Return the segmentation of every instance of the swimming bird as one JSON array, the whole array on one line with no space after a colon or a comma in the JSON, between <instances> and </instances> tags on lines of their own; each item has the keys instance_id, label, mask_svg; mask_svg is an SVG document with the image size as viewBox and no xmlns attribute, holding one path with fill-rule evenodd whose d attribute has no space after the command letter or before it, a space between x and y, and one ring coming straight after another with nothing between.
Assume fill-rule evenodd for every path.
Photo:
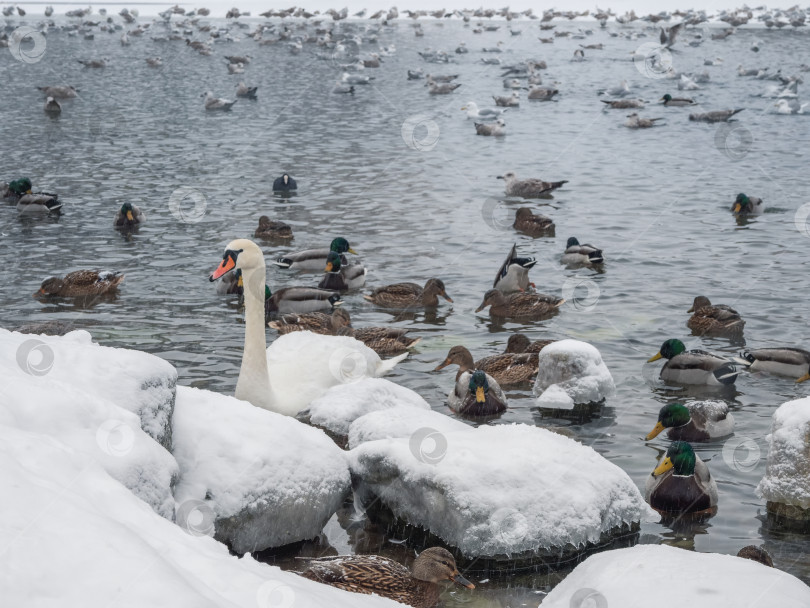
<instances>
[{"instance_id":1,"label":"swimming bird","mask_svg":"<svg viewBox=\"0 0 810 608\"><path fill-rule=\"evenodd\" d=\"M673 98L670 94L666 93L659 101L662 101L664 106L671 107L681 107L685 106L696 105L696 103L693 99L687 98Z\"/></svg>"},{"instance_id":2,"label":"swimming bird","mask_svg":"<svg viewBox=\"0 0 810 608\"><path fill-rule=\"evenodd\" d=\"M662 345L658 353L647 361L652 362L665 357L667 361L660 371L660 377L665 381L669 381L681 384L708 385L716 386L733 384L739 373L733 362L725 358L700 350L693 350L687 351L683 343L676 339L668 339Z\"/></svg>"},{"instance_id":3,"label":"swimming bird","mask_svg":"<svg viewBox=\"0 0 810 608\"><path fill-rule=\"evenodd\" d=\"M657 118L641 118L637 113L633 113L627 116L628 120L626 121L624 126L631 128L648 128L656 126L656 121L663 119L659 117Z\"/></svg>"},{"instance_id":4,"label":"swimming bird","mask_svg":"<svg viewBox=\"0 0 810 608\"><path fill-rule=\"evenodd\" d=\"M741 558L748 559L759 562L768 567L774 567L773 560L770 554L764 548L753 545L748 545L748 546L741 548L738 552L736 556Z\"/></svg>"},{"instance_id":5,"label":"swimming bird","mask_svg":"<svg viewBox=\"0 0 810 608\"><path fill-rule=\"evenodd\" d=\"M509 293L517 291L528 291L531 285L528 276L528 272L536 263L536 259L529 257L518 257L516 247L514 243L504 262L498 271L492 287L505 293Z\"/></svg>"},{"instance_id":6,"label":"swimming bird","mask_svg":"<svg viewBox=\"0 0 810 608\"><path fill-rule=\"evenodd\" d=\"M272 262L274 265L295 270L316 271L322 272L327 263L328 256L330 252L334 252L340 255L342 264L347 265L348 263L344 253L358 254L343 237L336 237L330 244L330 248L311 249L287 254L278 258Z\"/></svg>"},{"instance_id":7,"label":"swimming bird","mask_svg":"<svg viewBox=\"0 0 810 608\"><path fill-rule=\"evenodd\" d=\"M231 108L238 100L233 100L233 101L215 97L211 91L208 91L201 96L205 98L204 103L205 109L208 111L220 110L225 111L229 111Z\"/></svg>"},{"instance_id":8,"label":"swimming bird","mask_svg":"<svg viewBox=\"0 0 810 608\"><path fill-rule=\"evenodd\" d=\"M507 409L506 397L498 384L482 370L460 372L454 384L453 390L448 397L448 404L450 409L462 416L471 417L484 417L496 415Z\"/></svg>"},{"instance_id":9,"label":"swimming bird","mask_svg":"<svg viewBox=\"0 0 810 608\"><path fill-rule=\"evenodd\" d=\"M479 108L475 102L471 101L461 107L461 110L466 110L468 118L483 120L495 120L509 109L491 108Z\"/></svg>"},{"instance_id":10,"label":"swimming bird","mask_svg":"<svg viewBox=\"0 0 810 608\"><path fill-rule=\"evenodd\" d=\"M585 55L583 50L581 49L576 49L573 54L572 61L576 62L580 62L585 61Z\"/></svg>"},{"instance_id":11,"label":"swimming bird","mask_svg":"<svg viewBox=\"0 0 810 608\"><path fill-rule=\"evenodd\" d=\"M249 87L245 85L245 83L240 81L236 86L236 96L244 98L253 99L253 100L257 99L257 91L258 87Z\"/></svg>"},{"instance_id":12,"label":"swimming bird","mask_svg":"<svg viewBox=\"0 0 810 608\"><path fill-rule=\"evenodd\" d=\"M108 59L96 59L92 60L76 60L87 68L102 68L106 67L108 63Z\"/></svg>"},{"instance_id":13,"label":"swimming bird","mask_svg":"<svg viewBox=\"0 0 810 608\"><path fill-rule=\"evenodd\" d=\"M594 265L603 263L604 261L602 250L595 247L589 244L580 244L576 237L570 237L567 241L566 248L562 257L562 263L569 265Z\"/></svg>"},{"instance_id":14,"label":"swimming bird","mask_svg":"<svg viewBox=\"0 0 810 608\"><path fill-rule=\"evenodd\" d=\"M742 335L745 323L737 311L727 305L712 305L709 299L704 296L696 296L692 306L687 312L694 314L687 322L687 327L693 330L694 335L700 335L732 337L738 337Z\"/></svg>"},{"instance_id":15,"label":"swimming bird","mask_svg":"<svg viewBox=\"0 0 810 608\"><path fill-rule=\"evenodd\" d=\"M159 57L156 57L152 58L146 58L145 60L147 64L151 67L159 67L163 65L162 63L162 59Z\"/></svg>"},{"instance_id":16,"label":"swimming bird","mask_svg":"<svg viewBox=\"0 0 810 608\"><path fill-rule=\"evenodd\" d=\"M671 48L675 43L679 34L685 23L684 21L668 28L661 27L660 36L660 43L666 48Z\"/></svg>"},{"instance_id":17,"label":"swimming bird","mask_svg":"<svg viewBox=\"0 0 810 608\"><path fill-rule=\"evenodd\" d=\"M656 425L644 439L648 441L658 436L662 431L667 430L667 437L671 440L679 440L693 442L704 442L731 435L734 429L734 419L729 410L728 404L722 401L695 401L685 405L680 403L671 403L664 406L660 409Z\"/></svg>"},{"instance_id":18,"label":"swimming bird","mask_svg":"<svg viewBox=\"0 0 810 608\"><path fill-rule=\"evenodd\" d=\"M482 303L474 312L479 312L488 307L492 316L508 318L515 318L529 320L536 320L549 318L557 313L560 306L564 303L563 299L543 294L527 293L519 293L504 294L496 289L491 289L485 293Z\"/></svg>"},{"instance_id":19,"label":"swimming bird","mask_svg":"<svg viewBox=\"0 0 810 608\"><path fill-rule=\"evenodd\" d=\"M601 93L614 97L624 97L630 95L632 92L628 85L628 80L624 80L617 85L604 90Z\"/></svg>"},{"instance_id":20,"label":"swimming bird","mask_svg":"<svg viewBox=\"0 0 810 608\"><path fill-rule=\"evenodd\" d=\"M517 209L513 227L517 230L531 236L553 236L555 226L552 219L540 214L534 214L530 208L525 207Z\"/></svg>"},{"instance_id":21,"label":"swimming bird","mask_svg":"<svg viewBox=\"0 0 810 608\"><path fill-rule=\"evenodd\" d=\"M705 463L696 455L690 444L684 441L674 441L646 481L645 498L652 508L665 515L685 515L710 516L716 512L718 499L717 485Z\"/></svg>"},{"instance_id":22,"label":"swimming bird","mask_svg":"<svg viewBox=\"0 0 810 608\"><path fill-rule=\"evenodd\" d=\"M76 297L100 295L112 292L116 290L125 277L122 273L115 271L80 270L69 273L62 278L50 277L44 280L39 289L34 295L68 297Z\"/></svg>"},{"instance_id":23,"label":"swimming bird","mask_svg":"<svg viewBox=\"0 0 810 608\"><path fill-rule=\"evenodd\" d=\"M810 104L798 102L798 99L779 99L776 103L777 113L790 115L795 114L804 114L806 109Z\"/></svg>"},{"instance_id":24,"label":"swimming bird","mask_svg":"<svg viewBox=\"0 0 810 608\"><path fill-rule=\"evenodd\" d=\"M309 331L322 335L349 335L351 324L349 312L342 308L336 308L329 314L321 312L303 313L299 314L293 313L279 315L277 319L268 323L269 328L276 329L281 335L297 331Z\"/></svg>"},{"instance_id":25,"label":"swimming bird","mask_svg":"<svg viewBox=\"0 0 810 608\"><path fill-rule=\"evenodd\" d=\"M338 81L332 89L332 93L337 94L354 94L355 90L354 86L346 84L342 82Z\"/></svg>"},{"instance_id":26,"label":"swimming bird","mask_svg":"<svg viewBox=\"0 0 810 608\"><path fill-rule=\"evenodd\" d=\"M267 319L276 314L299 313L306 313L322 311L331 311L334 307L341 306L343 302L338 291L300 286L285 287L273 292L265 284L265 299L264 303L265 317Z\"/></svg>"},{"instance_id":27,"label":"swimming bird","mask_svg":"<svg viewBox=\"0 0 810 608\"><path fill-rule=\"evenodd\" d=\"M509 171L496 178L504 180L505 194L509 196L518 196L524 198L533 198L545 196L564 185L569 180L564 180L556 182L547 182L540 179L532 178L521 180L517 178L515 172Z\"/></svg>"},{"instance_id":28,"label":"swimming bird","mask_svg":"<svg viewBox=\"0 0 810 608\"><path fill-rule=\"evenodd\" d=\"M532 341L525 335L521 333L513 333L508 339L506 348L504 352L516 354L522 353L535 354L539 353L544 347L556 341L554 340L538 340Z\"/></svg>"},{"instance_id":29,"label":"swimming bird","mask_svg":"<svg viewBox=\"0 0 810 608\"><path fill-rule=\"evenodd\" d=\"M60 114L62 110L62 106L54 98L49 96L46 100L44 107L44 112L52 116L56 116Z\"/></svg>"},{"instance_id":30,"label":"swimming bird","mask_svg":"<svg viewBox=\"0 0 810 608\"><path fill-rule=\"evenodd\" d=\"M440 95L449 94L461 86L461 83L438 83L433 80L429 78L426 84L429 88L429 94L434 95Z\"/></svg>"},{"instance_id":31,"label":"swimming bird","mask_svg":"<svg viewBox=\"0 0 810 608\"><path fill-rule=\"evenodd\" d=\"M617 100L599 100L606 105L607 108L614 109L633 109L638 108L640 109L645 107L645 103L641 100L637 99L621 99Z\"/></svg>"},{"instance_id":32,"label":"swimming bird","mask_svg":"<svg viewBox=\"0 0 810 608\"><path fill-rule=\"evenodd\" d=\"M748 371L762 371L782 376L795 378L797 383L805 382L810 379L810 352L804 349L784 347L770 348L756 349L743 352L739 358L735 358L735 361L747 367Z\"/></svg>"},{"instance_id":33,"label":"swimming bird","mask_svg":"<svg viewBox=\"0 0 810 608\"><path fill-rule=\"evenodd\" d=\"M519 92L515 91L509 96L493 96L496 106L503 107L519 107Z\"/></svg>"},{"instance_id":34,"label":"swimming bird","mask_svg":"<svg viewBox=\"0 0 810 608\"><path fill-rule=\"evenodd\" d=\"M138 206L126 201L116 213L114 220L114 227L119 228L134 228L144 223L146 219L145 215Z\"/></svg>"},{"instance_id":35,"label":"swimming bird","mask_svg":"<svg viewBox=\"0 0 810 608\"><path fill-rule=\"evenodd\" d=\"M259 219L259 224L254 233L254 238L277 239L293 239L293 234L291 227L287 224L281 221L276 220L272 220L267 216L262 215Z\"/></svg>"},{"instance_id":36,"label":"swimming bird","mask_svg":"<svg viewBox=\"0 0 810 608\"><path fill-rule=\"evenodd\" d=\"M739 193L735 199L731 209L736 215L756 215L762 213L764 207L762 199L755 197L750 197L743 193Z\"/></svg>"},{"instance_id":37,"label":"swimming bird","mask_svg":"<svg viewBox=\"0 0 810 608\"><path fill-rule=\"evenodd\" d=\"M533 86L529 88L528 99L533 100L549 101L560 92L556 89L551 87L539 86Z\"/></svg>"},{"instance_id":38,"label":"swimming bird","mask_svg":"<svg viewBox=\"0 0 810 608\"><path fill-rule=\"evenodd\" d=\"M410 571L398 563L385 557L370 555L355 555L321 558L309 562L307 570L301 574L305 578L333 586L346 591L365 594L375 594L417 608L431 608L437 604L441 590L438 583L449 580L471 589L475 586L459 573L453 555L444 548L432 547L423 551L415 560Z\"/></svg>"},{"instance_id":39,"label":"swimming bird","mask_svg":"<svg viewBox=\"0 0 810 608\"><path fill-rule=\"evenodd\" d=\"M55 99L68 99L77 97L79 90L69 85L56 85L52 86L36 87L47 97L51 97Z\"/></svg>"},{"instance_id":40,"label":"swimming bird","mask_svg":"<svg viewBox=\"0 0 810 608\"><path fill-rule=\"evenodd\" d=\"M273 192L279 192L292 191L297 190L297 184L296 180L291 177L288 173L283 173L280 177L276 178L273 183Z\"/></svg>"},{"instance_id":41,"label":"swimming bird","mask_svg":"<svg viewBox=\"0 0 810 608\"><path fill-rule=\"evenodd\" d=\"M488 136L501 136L505 135L505 121L502 119L498 119L492 123L474 123L477 135Z\"/></svg>"},{"instance_id":42,"label":"swimming bird","mask_svg":"<svg viewBox=\"0 0 810 608\"><path fill-rule=\"evenodd\" d=\"M369 295L364 295L364 299L371 302L380 307L387 308L407 309L414 308L432 308L438 306L438 296L442 297L449 302L453 302L452 298L447 294L444 284L440 279L430 278L423 287L411 282L399 283L377 288Z\"/></svg>"},{"instance_id":43,"label":"swimming bird","mask_svg":"<svg viewBox=\"0 0 810 608\"><path fill-rule=\"evenodd\" d=\"M456 345L450 349L444 361L433 370L438 371L450 365L458 365L459 369L456 377L457 381L462 373L480 370L484 372L499 385L514 385L532 381L538 370L539 360L533 353L505 353L488 356L476 361L468 349L461 345Z\"/></svg>"},{"instance_id":44,"label":"swimming bird","mask_svg":"<svg viewBox=\"0 0 810 608\"><path fill-rule=\"evenodd\" d=\"M693 121L713 123L720 122L725 122L738 113L744 110L744 108L738 109L713 111L702 113L694 113L689 115L689 120Z\"/></svg>"},{"instance_id":45,"label":"swimming bird","mask_svg":"<svg viewBox=\"0 0 810 608\"><path fill-rule=\"evenodd\" d=\"M330 251L327 256L327 260L324 272L324 276L318 285L319 288L337 291L345 291L362 287L365 283L367 270L359 264L346 265L342 265L341 260L341 256L336 252Z\"/></svg>"}]
</instances>

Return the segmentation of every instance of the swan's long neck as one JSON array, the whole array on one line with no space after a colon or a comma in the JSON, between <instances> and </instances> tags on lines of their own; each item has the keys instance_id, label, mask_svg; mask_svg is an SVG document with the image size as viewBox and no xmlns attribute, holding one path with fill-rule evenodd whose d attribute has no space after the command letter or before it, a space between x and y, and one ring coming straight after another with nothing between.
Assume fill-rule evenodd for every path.
<instances>
[{"instance_id":1,"label":"swan's long neck","mask_svg":"<svg viewBox=\"0 0 810 608\"><path fill-rule=\"evenodd\" d=\"M274 411L267 363L264 316L265 270L263 261L261 265L242 272L244 287L245 311L245 338L242 363L235 393L235 397L248 401L258 407Z\"/></svg>"}]
</instances>

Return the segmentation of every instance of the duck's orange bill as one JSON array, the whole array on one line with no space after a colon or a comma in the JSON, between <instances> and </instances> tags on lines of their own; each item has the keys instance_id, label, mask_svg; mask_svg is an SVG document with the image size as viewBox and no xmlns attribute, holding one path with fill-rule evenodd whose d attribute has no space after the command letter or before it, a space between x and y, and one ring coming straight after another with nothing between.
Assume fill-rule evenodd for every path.
<instances>
[{"instance_id":1,"label":"duck's orange bill","mask_svg":"<svg viewBox=\"0 0 810 608\"><path fill-rule=\"evenodd\" d=\"M234 268L236 263L234 259L230 256L226 255L218 267L210 277L210 281L214 281L218 279L226 273Z\"/></svg>"},{"instance_id":2,"label":"duck's orange bill","mask_svg":"<svg viewBox=\"0 0 810 608\"><path fill-rule=\"evenodd\" d=\"M810 373L808 373L801 377L796 380L796 383L800 383L810 380Z\"/></svg>"},{"instance_id":3,"label":"duck's orange bill","mask_svg":"<svg viewBox=\"0 0 810 608\"><path fill-rule=\"evenodd\" d=\"M486 399L484 388L480 386L476 388L476 402L479 403L483 403L487 400Z\"/></svg>"},{"instance_id":4,"label":"duck's orange bill","mask_svg":"<svg viewBox=\"0 0 810 608\"><path fill-rule=\"evenodd\" d=\"M333 264L331 262L327 262L325 269L325 272L332 272L333 268Z\"/></svg>"},{"instance_id":5,"label":"duck's orange bill","mask_svg":"<svg viewBox=\"0 0 810 608\"><path fill-rule=\"evenodd\" d=\"M475 585L461 575L461 574L457 572L450 578L455 582L470 589L474 589Z\"/></svg>"},{"instance_id":6,"label":"duck's orange bill","mask_svg":"<svg viewBox=\"0 0 810 608\"><path fill-rule=\"evenodd\" d=\"M134 219L133 215L131 211L128 211L126 215L127 219L130 221L134 221Z\"/></svg>"},{"instance_id":7,"label":"duck's orange bill","mask_svg":"<svg viewBox=\"0 0 810 608\"><path fill-rule=\"evenodd\" d=\"M654 438L660 434L665 428L663 424L659 421L654 428L645 438L648 441Z\"/></svg>"},{"instance_id":8,"label":"duck's orange bill","mask_svg":"<svg viewBox=\"0 0 810 608\"><path fill-rule=\"evenodd\" d=\"M740 203L736 203L734 208L733 211L735 213L739 213L741 210L741 205Z\"/></svg>"},{"instance_id":9,"label":"duck's orange bill","mask_svg":"<svg viewBox=\"0 0 810 608\"><path fill-rule=\"evenodd\" d=\"M433 371L438 371L445 368L447 366L451 364L451 362L449 358L442 363L436 367Z\"/></svg>"}]
</instances>

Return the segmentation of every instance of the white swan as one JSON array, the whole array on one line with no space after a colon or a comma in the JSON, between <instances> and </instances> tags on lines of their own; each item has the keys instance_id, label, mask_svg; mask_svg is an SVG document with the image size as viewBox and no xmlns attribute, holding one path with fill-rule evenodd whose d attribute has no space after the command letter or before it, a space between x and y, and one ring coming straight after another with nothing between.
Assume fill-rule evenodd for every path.
<instances>
[{"instance_id":1,"label":"white swan","mask_svg":"<svg viewBox=\"0 0 810 608\"><path fill-rule=\"evenodd\" d=\"M209 279L216 280L230 270L236 268L241 270L244 284L245 314L245 338L243 356L235 396L256 406L292 417L332 386L356 381L362 378L383 376L408 355L407 353L384 361L372 350L353 338L342 336L324 336L306 332L294 332L278 337L270 347L266 349L264 301L266 271L263 253L255 243L247 239L236 239L227 245L222 262Z\"/></svg>"}]
</instances>

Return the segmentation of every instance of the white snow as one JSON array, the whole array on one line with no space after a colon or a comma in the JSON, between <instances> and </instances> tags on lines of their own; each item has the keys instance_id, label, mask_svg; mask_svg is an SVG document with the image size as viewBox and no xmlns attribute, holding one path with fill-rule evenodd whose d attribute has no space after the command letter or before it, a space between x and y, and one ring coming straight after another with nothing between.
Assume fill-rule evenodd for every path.
<instances>
[{"instance_id":1,"label":"white snow","mask_svg":"<svg viewBox=\"0 0 810 608\"><path fill-rule=\"evenodd\" d=\"M351 471L401 519L429 530L469 557L503 555L573 545L578 547L623 524L658 519L644 501L637 487L626 473L591 449L573 440L540 428L526 425L497 425L430 435L385 439L363 443L349 452ZM431 441L430 450L418 449L423 439Z\"/></svg>"},{"instance_id":2,"label":"white snow","mask_svg":"<svg viewBox=\"0 0 810 608\"><path fill-rule=\"evenodd\" d=\"M334 386L309 405L309 422L342 437L348 435L350 425L357 419L370 412L385 410L398 407L415 408L422 410L429 410L430 406L421 396L414 391L387 380L378 378L365 378L355 382Z\"/></svg>"},{"instance_id":3,"label":"white snow","mask_svg":"<svg viewBox=\"0 0 810 608\"><path fill-rule=\"evenodd\" d=\"M92 608L143 608L148 606L182 608L306 608L325 605L331 608L395 608L403 605L377 597L348 593L257 562L250 555L239 559L229 554L225 546L208 537L191 534L158 515L102 469L94 458L43 432L29 432L10 427L6 418L0 424L0 484L6 491L0 530L4 566L0 571L0 584L3 605L19 607L54 606Z\"/></svg>"},{"instance_id":4,"label":"white snow","mask_svg":"<svg viewBox=\"0 0 810 608\"><path fill-rule=\"evenodd\" d=\"M203 519L207 518L204 533L216 533L216 538L229 544L238 553L280 546L317 536L337 509L350 488L349 471L344 453L322 431L308 426L292 418L262 409L235 398L179 385L173 419L174 455L180 466L180 477L175 492L178 508L177 524L188 526L187 513L199 510Z\"/></svg>"},{"instance_id":5,"label":"white snow","mask_svg":"<svg viewBox=\"0 0 810 608\"><path fill-rule=\"evenodd\" d=\"M757 494L766 500L795 506L805 509L810 508L810 396L782 404L773 414L771 433L767 437L769 449L765 476L760 482L757 488Z\"/></svg>"},{"instance_id":6,"label":"white snow","mask_svg":"<svg viewBox=\"0 0 810 608\"><path fill-rule=\"evenodd\" d=\"M153 439L156 435L164 440L170 436L165 418L173 405L173 390L176 373L172 366L159 358L141 352L104 347L92 343L86 331L75 331L63 337L35 336L0 329L0 423L53 438L66 446L95 460L112 476L147 503L160 515L172 519L174 511L172 488L178 472L178 466L171 454ZM152 433L142 431L142 425Z\"/></svg>"},{"instance_id":7,"label":"white snow","mask_svg":"<svg viewBox=\"0 0 810 608\"><path fill-rule=\"evenodd\" d=\"M583 404L599 402L616 392L613 379L598 350L590 344L572 339L567 339L548 344L539 354L539 371L534 384L534 393L539 396L537 403L540 407L572 408L572 404ZM561 390L567 394L568 400L562 397ZM544 395L550 388L552 394Z\"/></svg>"},{"instance_id":8,"label":"white snow","mask_svg":"<svg viewBox=\"0 0 810 608\"><path fill-rule=\"evenodd\" d=\"M542 608L600 607L647 608L653 605L658 608L806 608L810 603L810 588L794 576L751 560L728 555L695 552L663 545L639 545L635 547L602 552L588 557L551 592L541 604Z\"/></svg>"},{"instance_id":9,"label":"white snow","mask_svg":"<svg viewBox=\"0 0 810 608\"><path fill-rule=\"evenodd\" d=\"M435 452L439 455L442 451L441 446L431 442L431 437L438 439L446 433L457 431L471 430L473 427L439 412L404 405L384 410L371 412L359 418L352 423L348 431L349 447L354 448L366 442L387 438L401 438L406 437L418 444L417 451L428 455Z\"/></svg>"}]
</instances>

